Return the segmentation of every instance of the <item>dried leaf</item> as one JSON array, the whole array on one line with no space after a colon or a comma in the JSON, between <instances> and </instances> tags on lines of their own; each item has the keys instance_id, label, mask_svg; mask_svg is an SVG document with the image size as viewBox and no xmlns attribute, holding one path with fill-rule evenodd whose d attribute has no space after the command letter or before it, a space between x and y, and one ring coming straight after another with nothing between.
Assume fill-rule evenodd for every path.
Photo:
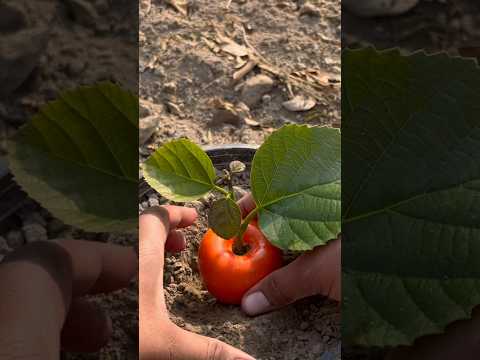
<instances>
[{"instance_id":1,"label":"dried leaf","mask_svg":"<svg viewBox=\"0 0 480 360\"><path fill-rule=\"evenodd\" d=\"M217 31L217 38L216 40L222 50L223 51L235 56L241 57L250 55L248 49L244 46L240 45L233 40Z\"/></svg>"},{"instance_id":2,"label":"dried leaf","mask_svg":"<svg viewBox=\"0 0 480 360\"><path fill-rule=\"evenodd\" d=\"M296 112L307 111L311 109L316 105L316 101L313 98L300 95L297 96L296 95L293 99L283 102L282 105L283 107L290 111Z\"/></svg>"},{"instance_id":3,"label":"dried leaf","mask_svg":"<svg viewBox=\"0 0 480 360\"><path fill-rule=\"evenodd\" d=\"M228 53L232 55L240 57L248 55L248 51L245 47L238 44L232 41L231 43L228 43L222 46L221 48L223 51Z\"/></svg>"},{"instance_id":4,"label":"dried leaf","mask_svg":"<svg viewBox=\"0 0 480 360\"><path fill-rule=\"evenodd\" d=\"M189 6L188 1L184 0L166 0L166 3L171 6L183 15L186 16L188 15L188 8Z\"/></svg>"}]
</instances>

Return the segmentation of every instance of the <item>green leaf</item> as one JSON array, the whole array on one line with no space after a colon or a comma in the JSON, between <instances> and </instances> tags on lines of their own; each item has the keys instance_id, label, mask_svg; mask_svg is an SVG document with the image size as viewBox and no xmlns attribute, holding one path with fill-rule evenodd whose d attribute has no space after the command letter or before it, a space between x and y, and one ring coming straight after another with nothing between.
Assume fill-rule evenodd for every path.
<instances>
[{"instance_id":1,"label":"green leaf","mask_svg":"<svg viewBox=\"0 0 480 360\"><path fill-rule=\"evenodd\" d=\"M209 226L219 236L224 239L230 239L237 235L240 229L241 219L241 211L237 203L230 198L223 198L213 203L212 207L208 216Z\"/></svg>"},{"instance_id":2,"label":"green leaf","mask_svg":"<svg viewBox=\"0 0 480 360\"><path fill-rule=\"evenodd\" d=\"M374 48L343 53L342 133L343 139L342 158L344 166L342 198L343 235L342 257L343 271L343 315L346 320L341 333L347 342L369 346L393 346L412 343L416 338L429 334L440 333L453 321L470 317L473 307L480 303L480 70L474 61L440 55L428 56L422 53L402 57L397 50L378 53Z\"/></svg>"},{"instance_id":3,"label":"green leaf","mask_svg":"<svg viewBox=\"0 0 480 360\"><path fill-rule=\"evenodd\" d=\"M307 250L336 238L340 231L341 209L341 185L340 181L341 169L340 147L341 149L340 130L324 127L311 127L295 125L288 125L274 132L257 151L252 164L251 181L252 193L259 210L259 224L263 232L273 244L283 249L298 250Z\"/></svg>"},{"instance_id":4,"label":"green leaf","mask_svg":"<svg viewBox=\"0 0 480 360\"><path fill-rule=\"evenodd\" d=\"M138 98L110 83L103 83L92 87L84 87L62 94L59 99L46 105L26 126L21 129L9 144L9 163L16 180L30 196L39 202L55 216L67 223L91 231L134 231L137 225L138 163Z\"/></svg>"},{"instance_id":5,"label":"green leaf","mask_svg":"<svg viewBox=\"0 0 480 360\"><path fill-rule=\"evenodd\" d=\"M203 196L216 187L214 182L216 174L211 160L205 152L197 145L186 139L178 139L165 144L154 152L145 162L142 166L143 172L145 179L149 185L167 199L180 202L191 201L196 200Z\"/></svg>"}]
</instances>

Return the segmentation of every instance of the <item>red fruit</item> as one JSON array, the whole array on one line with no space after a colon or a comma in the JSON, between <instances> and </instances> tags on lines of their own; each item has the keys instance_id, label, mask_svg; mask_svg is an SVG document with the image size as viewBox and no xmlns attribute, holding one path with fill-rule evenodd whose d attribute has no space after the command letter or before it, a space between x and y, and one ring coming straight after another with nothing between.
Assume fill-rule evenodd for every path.
<instances>
[{"instance_id":1,"label":"red fruit","mask_svg":"<svg viewBox=\"0 0 480 360\"><path fill-rule=\"evenodd\" d=\"M238 256L232 251L234 239L225 240L217 235L209 228L200 245L198 258L199 268L204 284L210 293L223 303L230 304L240 304L244 294L255 284L282 265L282 251L270 244L258 227L255 221L249 224L244 236L244 243L250 247L247 253Z\"/></svg>"}]
</instances>

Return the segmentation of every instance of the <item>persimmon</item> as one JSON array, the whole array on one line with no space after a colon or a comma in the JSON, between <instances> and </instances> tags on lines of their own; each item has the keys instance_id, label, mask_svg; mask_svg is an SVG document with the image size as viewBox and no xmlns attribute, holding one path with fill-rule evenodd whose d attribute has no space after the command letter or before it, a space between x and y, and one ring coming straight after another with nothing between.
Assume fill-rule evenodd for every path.
<instances>
[{"instance_id":1,"label":"persimmon","mask_svg":"<svg viewBox=\"0 0 480 360\"><path fill-rule=\"evenodd\" d=\"M240 304L243 296L250 288L270 273L282 266L282 252L268 241L258 227L256 221L252 221L248 226L243 236L243 242L248 250L243 254L236 254L233 249L235 238L225 240L217 235L212 229L208 230L200 244L198 259L200 273L205 286L212 295L220 302L228 304Z\"/></svg>"}]
</instances>

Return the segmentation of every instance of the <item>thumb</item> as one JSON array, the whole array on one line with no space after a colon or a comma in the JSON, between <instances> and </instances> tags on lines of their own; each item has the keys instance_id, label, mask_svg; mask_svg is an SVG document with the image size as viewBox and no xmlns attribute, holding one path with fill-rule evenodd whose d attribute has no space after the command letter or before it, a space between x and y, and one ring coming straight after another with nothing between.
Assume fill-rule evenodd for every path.
<instances>
[{"instance_id":1,"label":"thumb","mask_svg":"<svg viewBox=\"0 0 480 360\"><path fill-rule=\"evenodd\" d=\"M255 359L243 352L221 341L192 333L179 328L180 333L177 339L174 352L175 354L175 359L182 360L255 360Z\"/></svg>"},{"instance_id":2,"label":"thumb","mask_svg":"<svg viewBox=\"0 0 480 360\"><path fill-rule=\"evenodd\" d=\"M340 299L341 281L341 244L340 239L336 239L325 246L318 247L312 251L305 253L288 265L272 273L263 279L249 290L244 296L242 300L242 310L248 315L253 316L274 310L290 304L305 297L316 295L323 295L338 301Z\"/></svg>"}]
</instances>

